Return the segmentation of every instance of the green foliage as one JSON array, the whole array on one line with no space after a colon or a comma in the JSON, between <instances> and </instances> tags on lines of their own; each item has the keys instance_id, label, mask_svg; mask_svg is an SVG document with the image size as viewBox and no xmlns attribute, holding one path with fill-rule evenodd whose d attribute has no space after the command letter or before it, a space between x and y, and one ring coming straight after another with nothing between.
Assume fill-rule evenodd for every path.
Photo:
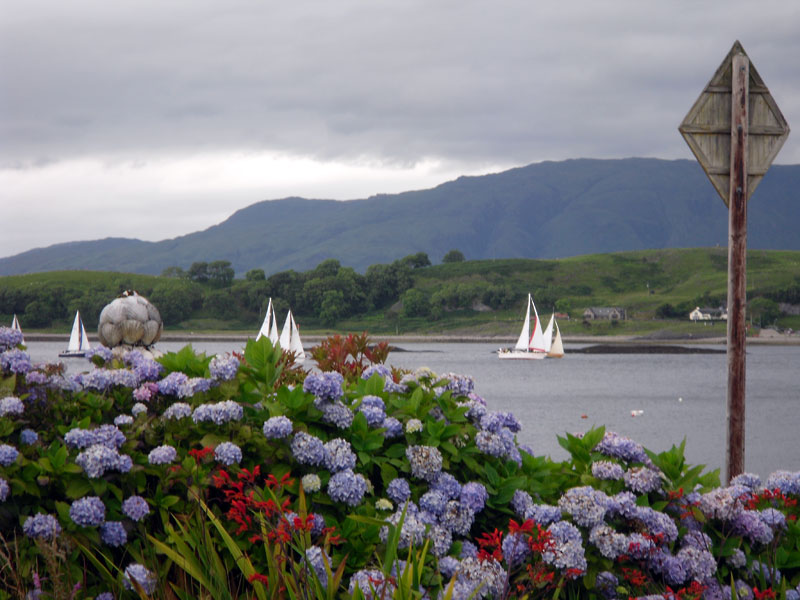
<instances>
[{"instance_id":1,"label":"green foliage","mask_svg":"<svg viewBox=\"0 0 800 600\"><path fill-rule=\"evenodd\" d=\"M449 263L464 262L465 258L464 254L460 250L452 249L445 254L442 259L442 263Z\"/></svg>"}]
</instances>

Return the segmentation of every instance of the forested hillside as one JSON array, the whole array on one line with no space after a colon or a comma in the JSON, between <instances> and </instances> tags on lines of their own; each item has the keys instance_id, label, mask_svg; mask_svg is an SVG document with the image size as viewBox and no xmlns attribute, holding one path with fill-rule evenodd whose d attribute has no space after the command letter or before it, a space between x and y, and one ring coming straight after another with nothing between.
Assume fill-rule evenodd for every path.
<instances>
[{"instance_id":1,"label":"forested hillside","mask_svg":"<svg viewBox=\"0 0 800 600\"><path fill-rule=\"evenodd\" d=\"M39 249L0 259L0 275L80 269L158 274L172 265L187 269L196 261L228 261L239 277L257 267L269 275L291 269L306 271L331 256L362 274L374 263L390 263L398 257L424 251L436 263L451 249L458 249L470 260L516 258L552 258L643 249L726 246L727 242L727 210L696 161L630 158L619 160L574 160L539 163L491 175L459 178L430 189L344 202L295 198L259 202L236 212L225 221L206 230L170 240L151 242L111 238L97 241L79 241ZM800 249L800 165L787 166L773 165L749 202L748 247L754 249Z\"/></svg>"}]
</instances>

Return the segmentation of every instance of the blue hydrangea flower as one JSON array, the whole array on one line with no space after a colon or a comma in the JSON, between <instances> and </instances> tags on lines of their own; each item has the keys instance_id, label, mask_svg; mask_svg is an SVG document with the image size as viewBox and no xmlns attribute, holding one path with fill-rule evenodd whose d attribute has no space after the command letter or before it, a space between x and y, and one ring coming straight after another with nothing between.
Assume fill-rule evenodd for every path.
<instances>
[{"instance_id":1,"label":"blue hydrangea flower","mask_svg":"<svg viewBox=\"0 0 800 600\"><path fill-rule=\"evenodd\" d=\"M114 421L114 425L118 427L126 426L132 424L134 420L133 416L129 415L122 414L115 417ZM146 408L145 411L146 413Z\"/></svg>"},{"instance_id":2,"label":"blue hydrangea flower","mask_svg":"<svg viewBox=\"0 0 800 600\"><path fill-rule=\"evenodd\" d=\"M113 359L113 354L110 348L102 346L96 346L86 351L85 355L84 355L87 360L90 360L97 356L101 358L103 362L107 362Z\"/></svg>"},{"instance_id":3,"label":"blue hydrangea flower","mask_svg":"<svg viewBox=\"0 0 800 600\"><path fill-rule=\"evenodd\" d=\"M620 465L609 461L597 461L592 464L591 471L594 477L601 480L619 480L623 478L624 472Z\"/></svg>"},{"instance_id":4,"label":"blue hydrangea flower","mask_svg":"<svg viewBox=\"0 0 800 600\"><path fill-rule=\"evenodd\" d=\"M131 412L134 418L139 416L141 414L146 414L148 410L147 405L140 402L136 402L131 409Z\"/></svg>"},{"instance_id":5,"label":"blue hydrangea flower","mask_svg":"<svg viewBox=\"0 0 800 600\"><path fill-rule=\"evenodd\" d=\"M23 531L25 535L31 538L38 539L51 540L58 536L61 532L61 528L57 520L53 515L38 513L27 518L23 524Z\"/></svg>"},{"instance_id":6,"label":"blue hydrangea flower","mask_svg":"<svg viewBox=\"0 0 800 600\"><path fill-rule=\"evenodd\" d=\"M95 600L114 600L114 598L113 593L109 592L103 592L95 597Z\"/></svg>"},{"instance_id":7,"label":"blue hydrangea flower","mask_svg":"<svg viewBox=\"0 0 800 600\"><path fill-rule=\"evenodd\" d=\"M10 493L10 487L8 481L0 477L0 502L5 502L8 497Z\"/></svg>"},{"instance_id":8,"label":"blue hydrangea flower","mask_svg":"<svg viewBox=\"0 0 800 600\"><path fill-rule=\"evenodd\" d=\"M20 443L24 445L30 445L35 444L38 440L38 434L33 430L29 428L25 428L20 433Z\"/></svg>"},{"instance_id":9,"label":"blue hydrangea flower","mask_svg":"<svg viewBox=\"0 0 800 600\"><path fill-rule=\"evenodd\" d=\"M661 489L662 483L660 471L653 470L647 467L631 467L625 473L623 477L626 487L637 493L649 493Z\"/></svg>"},{"instance_id":10,"label":"blue hydrangea flower","mask_svg":"<svg viewBox=\"0 0 800 600\"><path fill-rule=\"evenodd\" d=\"M154 360L146 356L137 350L132 350L127 352L123 356L123 362L129 365L140 382L149 381L155 381L160 377L164 367Z\"/></svg>"},{"instance_id":11,"label":"blue hydrangea flower","mask_svg":"<svg viewBox=\"0 0 800 600\"><path fill-rule=\"evenodd\" d=\"M384 436L386 439L390 439L398 437L402 435L403 431L403 425L397 418L393 417L386 417L383 422L382 427L386 429Z\"/></svg>"},{"instance_id":12,"label":"blue hydrangea flower","mask_svg":"<svg viewBox=\"0 0 800 600\"><path fill-rule=\"evenodd\" d=\"M742 473L732 478L730 484L733 485L742 486L747 488L751 491L757 491L761 486L761 478L757 474L747 473Z\"/></svg>"},{"instance_id":13,"label":"blue hydrangea flower","mask_svg":"<svg viewBox=\"0 0 800 600\"><path fill-rule=\"evenodd\" d=\"M354 416L353 411L340 401L326 402L319 404L315 402L315 406L321 410L323 414L323 421L331 424L340 429L348 429L352 424Z\"/></svg>"},{"instance_id":14,"label":"blue hydrangea flower","mask_svg":"<svg viewBox=\"0 0 800 600\"><path fill-rule=\"evenodd\" d=\"M327 573L325 563L326 558L328 567L331 568L331 561L329 556L318 546L312 546L306 550L305 555L306 560L313 570L323 588L327 588Z\"/></svg>"},{"instance_id":15,"label":"blue hydrangea flower","mask_svg":"<svg viewBox=\"0 0 800 600\"><path fill-rule=\"evenodd\" d=\"M779 489L783 494L795 494L800 495L800 470L794 473L783 470L779 470L770 474L765 483L764 487L769 490Z\"/></svg>"},{"instance_id":16,"label":"blue hydrangea flower","mask_svg":"<svg viewBox=\"0 0 800 600\"><path fill-rule=\"evenodd\" d=\"M502 540L502 546L503 556L505 560L510 567L514 567L523 563L531 553L530 547L527 542L527 538L524 534L518 533L511 533Z\"/></svg>"},{"instance_id":17,"label":"blue hydrangea flower","mask_svg":"<svg viewBox=\"0 0 800 600\"><path fill-rule=\"evenodd\" d=\"M449 473L441 471L431 484L431 489L439 491L449 500L458 499L462 492L462 487L455 477Z\"/></svg>"},{"instance_id":18,"label":"blue hydrangea flower","mask_svg":"<svg viewBox=\"0 0 800 600\"><path fill-rule=\"evenodd\" d=\"M363 371L361 375L361 379L366 380L370 379L371 376L375 374L385 379L387 378L391 379L392 375L390 368L383 364L373 364L368 367Z\"/></svg>"},{"instance_id":19,"label":"blue hydrangea flower","mask_svg":"<svg viewBox=\"0 0 800 600\"><path fill-rule=\"evenodd\" d=\"M550 532L553 543L552 547L545 550L542 555L543 561L563 571L572 569L571 578L576 577L585 572L587 564L580 531L571 523L564 521L559 521L548 526L547 531Z\"/></svg>"},{"instance_id":20,"label":"blue hydrangea flower","mask_svg":"<svg viewBox=\"0 0 800 600\"><path fill-rule=\"evenodd\" d=\"M161 394L167 395L178 396L181 386L189 380L188 376L182 372L174 371L159 381L157 382L158 390Z\"/></svg>"},{"instance_id":21,"label":"blue hydrangea flower","mask_svg":"<svg viewBox=\"0 0 800 600\"><path fill-rule=\"evenodd\" d=\"M191 417L195 423L208 422L212 422L217 425L221 425L228 422L241 420L243 416L243 409L241 405L231 400L221 402L206 404L202 404L195 409Z\"/></svg>"},{"instance_id":22,"label":"blue hydrangea flower","mask_svg":"<svg viewBox=\"0 0 800 600\"><path fill-rule=\"evenodd\" d=\"M168 445L162 445L151 450L148 456L148 462L153 465L171 464L177 457L177 452L175 448Z\"/></svg>"},{"instance_id":23,"label":"blue hydrangea flower","mask_svg":"<svg viewBox=\"0 0 800 600\"><path fill-rule=\"evenodd\" d=\"M315 397L325 401L334 401L339 399L343 394L342 384L343 382L343 376L337 372L325 372L317 374L311 374L306 377L303 386L303 391L314 395Z\"/></svg>"},{"instance_id":24,"label":"blue hydrangea flower","mask_svg":"<svg viewBox=\"0 0 800 600\"><path fill-rule=\"evenodd\" d=\"M155 590L157 582L156 576L142 565L137 563L132 563L124 569L123 582L123 586L128 590L135 591L135 590L130 580L135 580L141 587L147 595L151 595Z\"/></svg>"},{"instance_id":25,"label":"blue hydrangea flower","mask_svg":"<svg viewBox=\"0 0 800 600\"><path fill-rule=\"evenodd\" d=\"M358 587L365 600L376 600L384 598L392 598L396 587L394 578L387 578L382 571L375 569L363 569L354 573L351 577L348 587L348 593L351 597Z\"/></svg>"},{"instance_id":26,"label":"blue hydrangea flower","mask_svg":"<svg viewBox=\"0 0 800 600\"><path fill-rule=\"evenodd\" d=\"M226 354L227 355L217 355L209 362L209 371L213 379L220 381L229 381L236 377L240 364L238 359L234 356Z\"/></svg>"},{"instance_id":27,"label":"blue hydrangea flower","mask_svg":"<svg viewBox=\"0 0 800 600\"><path fill-rule=\"evenodd\" d=\"M0 353L0 367L3 371L20 374L25 374L33 368L31 363L29 354L22 350L14 348Z\"/></svg>"},{"instance_id":28,"label":"blue hydrangea flower","mask_svg":"<svg viewBox=\"0 0 800 600\"><path fill-rule=\"evenodd\" d=\"M324 448L323 443L319 438L302 431L295 434L291 444L291 450L294 457L299 463L312 466L322 464L324 457Z\"/></svg>"},{"instance_id":29,"label":"blue hydrangea flower","mask_svg":"<svg viewBox=\"0 0 800 600\"><path fill-rule=\"evenodd\" d=\"M24 411L24 405L19 398L13 396L9 396L4 398L0 399L0 417L9 416L22 415Z\"/></svg>"},{"instance_id":30,"label":"blue hydrangea flower","mask_svg":"<svg viewBox=\"0 0 800 600\"><path fill-rule=\"evenodd\" d=\"M197 394L204 392L208 392L212 386L213 380L200 377L194 377L189 379L179 386L178 392L177 394L179 398L189 398Z\"/></svg>"},{"instance_id":31,"label":"blue hydrangea flower","mask_svg":"<svg viewBox=\"0 0 800 600\"><path fill-rule=\"evenodd\" d=\"M475 514L470 508L455 500L451 500L446 505L444 513L441 515L440 520L441 525L450 530L452 533L464 536L468 535L474 521Z\"/></svg>"},{"instance_id":32,"label":"blue hydrangea flower","mask_svg":"<svg viewBox=\"0 0 800 600\"><path fill-rule=\"evenodd\" d=\"M75 462L82 467L85 473L91 478L96 478L100 477L108 470L116 470L123 473L129 471L132 465L132 459L126 455L120 455L115 447L110 448L102 444L94 444L83 451L76 457Z\"/></svg>"},{"instance_id":33,"label":"blue hydrangea flower","mask_svg":"<svg viewBox=\"0 0 800 600\"><path fill-rule=\"evenodd\" d=\"M93 445L102 445L114 449L119 449L126 440L125 434L114 425L104 424L97 428L90 430L86 430L78 428L74 428L65 434L64 439L68 447L73 448L86 448Z\"/></svg>"},{"instance_id":34,"label":"blue hydrangea flower","mask_svg":"<svg viewBox=\"0 0 800 600\"><path fill-rule=\"evenodd\" d=\"M26 382L29 386L36 385L46 385L50 383L50 377L46 374L40 371L29 371L25 377Z\"/></svg>"},{"instance_id":35,"label":"blue hydrangea flower","mask_svg":"<svg viewBox=\"0 0 800 600\"><path fill-rule=\"evenodd\" d=\"M422 495L419 500L419 506L421 510L427 511L436 516L443 514L448 499L440 492L435 490L431 490Z\"/></svg>"},{"instance_id":36,"label":"blue hydrangea flower","mask_svg":"<svg viewBox=\"0 0 800 600\"><path fill-rule=\"evenodd\" d=\"M268 419L263 425L263 434L268 439L283 439L289 437L293 430L293 425L291 420L285 416L276 416Z\"/></svg>"},{"instance_id":37,"label":"blue hydrangea flower","mask_svg":"<svg viewBox=\"0 0 800 600\"><path fill-rule=\"evenodd\" d=\"M15 462L19 454L18 450L14 446L7 444L2 444L0 447L0 465L5 466L9 466Z\"/></svg>"},{"instance_id":38,"label":"blue hydrangea flower","mask_svg":"<svg viewBox=\"0 0 800 600\"><path fill-rule=\"evenodd\" d=\"M602 522L607 511L608 503L608 496L602 492L589 486L570 488L562 496L559 500L558 505L561 510L570 514L575 522L580 525L590 527Z\"/></svg>"},{"instance_id":39,"label":"blue hydrangea flower","mask_svg":"<svg viewBox=\"0 0 800 600\"><path fill-rule=\"evenodd\" d=\"M356 455L352 450L349 442L341 438L336 438L324 444L324 454L323 463L326 468L333 473L347 469L352 470L356 465Z\"/></svg>"},{"instance_id":40,"label":"blue hydrangea flower","mask_svg":"<svg viewBox=\"0 0 800 600\"><path fill-rule=\"evenodd\" d=\"M237 445L231 442L223 442L216 447L215 452L215 459L219 462L227 466L240 463L242 459L242 451Z\"/></svg>"},{"instance_id":41,"label":"blue hydrangea flower","mask_svg":"<svg viewBox=\"0 0 800 600\"><path fill-rule=\"evenodd\" d=\"M433 446L415 445L407 447L405 454L410 463L412 475L418 478L433 481L442 469L442 456L439 450Z\"/></svg>"},{"instance_id":42,"label":"blue hydrangea flower","mask_svg":"<svg viewBox=\"0 0 800 600\"><path fill-rule=\"evenodd\" d=\"M386 490L387 496L397 504L404 504L410 497L411 493L408 481L403 478L394 478L389 484Z\"/></svg>"},{"instance_id":43,"label":"blue hydrangea flower","mask_svg":"<svg viewBox=\"0 0 800 600\"><path fill-rule=\"evenodd\" d=\"M162 417L167 420L171 419L178 420L188 417L192 415L192 409L189 404L182 402L175 402L164 411Z\"/></svg>"},{"instance_id":44,"label":"blue hydrangea flower","mask_svg":"<svg viewBox=\"0 0 800 600\"><path fill-rule=\"evenodd\" d=\"M84 527L96 527L103 523L105 519L105 506L98 496L88 496L74 501L69 510L70 518L78 525Z\"/></svg>"},{"instance_id":45,"label":"blue hydrangea flower","mask_svg":"<svg viewBox=\"0 0 800 600\"><path fill-rule=\"evenodd\" d=\"M460 496L460 501L471 510L475 513L481 512L485 506L485 503L488 498L488 493L484 485L478 482L468 482L462 486Z\"/></svg>"},{"instance_id":46,"label":"blue hydrangea flower","mask_svg":"<svg viewBox=\"0 0 800 600\"><path fill-rule=\"evenodd\" d=\"M460 396L467 396L474 391L474 379L470 376L464 375L460 375L453 373L448 373L443 376L447 381L444 387L445 390L451 391L453 397Z\"/></svg>"},{"instance_id":47,"label":"blue hydrangea flower","mask_svg":"<svg viewBox=\"0 0 800 600\"><path fill-rule=\"evenodd\" d=\"M135 496L128 497L122 504L122 512L131 519L138 522L146 517L150 511L147 501L140 496Z\"/></svg>"},{"instance_id":48,"label":"blue hydrangea flower","mask_svg":"<svg viewBox=\"0 0 800 600\"><path fill-rule=\"evenodd\" d=\"M350 469L345 469L332 475L328 483L328 494L331 499L336 502L341 502L349 506L354 507L361 503L367 488L367 482L361 474L356 474Z\"/></svg>"},{"instance_id":49,"label":"blue hydrangea flower","mask_svg":"<svg viewBox=\"0 0 800 600\"><path fill-rule=\"evenodd\" d=\"M358 410L365 416L369 427L374 428L382 427L386 416L385 411L381 408L373 406L367 406L361 405Z\"/></svg>"},{"instance_id":50,"label":"blue hydrangea flower","mask_svg":"<svg viewBox=\"0 0 800 600\"><path fill-rule=\"evenodd\" d=\"M0 351L4 352L9 349L14 348L19 345L22 344L24 339L21 331L8 327L0 327Z\"/></svg>"},{"instance_id":51,"label":"blue hydrangea flower","mask_svg":"<svg viewBox=\"0 0 800 600\"><path fill-rule=\"evenodd\" d=\"M604 436L603 440L596 446L594 450L611 457L620 459L627 462L650 464L649 458L641 445L631 439L611 431L607 431Z\"/></svg>"},{"instance_id":52,"label":"blue hydrangea flower","mask_svg":"<svg viewBox=\"0 0 800 600\"><path fill-rule=\"evenodd\" d=\"M612 573L608 571L603 571L597 574L595 582L595 587L606 600L610 600L617 597L616 589L619 584L618 578Z\"/></svg>"},{"instance_id":53,"label":"blue hydrangea flower","mask_svg":"<svg viewBox=\"0 0 800 600\"><path fill-rule=\"evenodd\" d=\"M101 525L100 533L102 541L108 546L117 547L125 545L127 542L127 533L122 523L118 521L107 521Z\"/></svg>"}]
</instances>

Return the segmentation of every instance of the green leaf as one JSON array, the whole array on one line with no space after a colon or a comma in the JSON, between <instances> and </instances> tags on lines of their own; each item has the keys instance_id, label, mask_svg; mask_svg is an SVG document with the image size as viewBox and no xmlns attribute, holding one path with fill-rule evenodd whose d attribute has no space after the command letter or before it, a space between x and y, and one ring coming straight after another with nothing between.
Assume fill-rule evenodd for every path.
<instances>
[{"instance_id":1,"label":"green leaf","mask_svg":"<svg viewBox=\"0 0 800 600\"><path fill-rule=\"evenodd\" d=\"M66 488L65 494L68 498L77 499L86 496L93 489L89 482L84 479L72 478Z\"/></svg>"}]
</instances>

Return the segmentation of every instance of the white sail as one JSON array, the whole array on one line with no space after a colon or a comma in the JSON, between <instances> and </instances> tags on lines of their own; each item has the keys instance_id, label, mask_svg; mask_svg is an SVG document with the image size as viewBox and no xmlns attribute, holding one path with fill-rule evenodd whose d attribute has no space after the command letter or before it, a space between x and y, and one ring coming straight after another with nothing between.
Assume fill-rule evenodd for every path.
<instances>
[{"instance_id":1,"label":"white sail","mask_svg":"<svg viewBox=\"0 0 800 600\"><path fill-rule=\"evenodd\" d=\"M270 332L273 325L272 320L273 316L272 301L270 297L267 309L265 318L260 329L256 338L256 342L263 336L271 338Z\"/></svg>"},{"instance_id":2,"label":"white sail","mask_svg":"<svg viewBox=\"0 0 800 600\"><path fill-rule=\"evenodd\" d=\"M521 333L515 346L515 350L522 351L527 350L528 346L528 342L530 335L530 306L532 301L529 293L528 298L526 316Z\"/></svg>"},{"instance_id":3,"label":"white sail","mask_svg":"<svg viewBox=\"0 0 800 600\"><path fill-rule=\"evenodd\" d=\"M18 319L16 314L14 314L12 319L11 328L22 333L22 330ZM22 343L24 343L24 337L23 335Z\"/></svg>"},{"instance_id":4,"label":"white sail","mask_svg":"<svg viewBox=\"0 0 800 600\"><path fill-rule=\"evenodd\" d=\"M279 335L275 310L270 297L270 305L267 311L271 313L271 326L269 330L269 338L273 345L277 344L279 340Z\"/></svg>"},{"instance_id":5,"label":"white sail","mask_svg":"<svg viewBox=\"0 0 800 600\"><path fill-rule=\"evenodd\" d=\"M550 350L547 355L549 357L556 358L560 358L564 356L564 350L560 330L556 321L555 326L556 332L555 338L553 342Z\"/></svg>"},{"instance_id":6,"label":"white sail","mask_svg":"<svg viewBox=\"0 0 800 600\"><path fill-rule=\"evenodd\" d=\"M293 321L291 310L289 310L286 317L279 339L279 343L282 349L289 350L290 346L291 336L291 325Z\"/></svg>"},{"instance_id":7,"label":"white sail","mask_svg":"<svg viewBox=\"0 0 800 600\"><path fill-rule=\"evenodd\" d=\"M291 326L290 335L289 350L295 354L296 360L297 362L301 362L305 360L305 354L297 325L292 316L291 321Z\"/></svg>"},{"instance_id":8,"label":"white sail","mask_svg":"<svg viewBox=\"0 0 800 600\"><path fill-rule=\"evenodd\" d=\"M553 335L554 314L552 314L548 324L543 333L544 339L544 350L549 353L551 348Z\"/></svg>"},{"instance_id":9,"label":"white sail","mask_svg":"<svg viewBox=\"0 0 800 600\"><path fill-rule=\"evenodd\" d=\"M531 305L533 309L535 321L533 328L533 332L528 347L531 352L545 353L545 341L539 317L533 300L531 298Z\"/></svg>"},{"instance_id":10,"label":"white sail","mask_svg":"<svg viewBox=\"0 0 800 600\"><path fill-rule=\"evenodd\" d=\"M67 351L69 353L80 353L90 349L91 347L82 322L79 311L76 311L76 315L74 320Z\"/></svg>"}]
</instances>

